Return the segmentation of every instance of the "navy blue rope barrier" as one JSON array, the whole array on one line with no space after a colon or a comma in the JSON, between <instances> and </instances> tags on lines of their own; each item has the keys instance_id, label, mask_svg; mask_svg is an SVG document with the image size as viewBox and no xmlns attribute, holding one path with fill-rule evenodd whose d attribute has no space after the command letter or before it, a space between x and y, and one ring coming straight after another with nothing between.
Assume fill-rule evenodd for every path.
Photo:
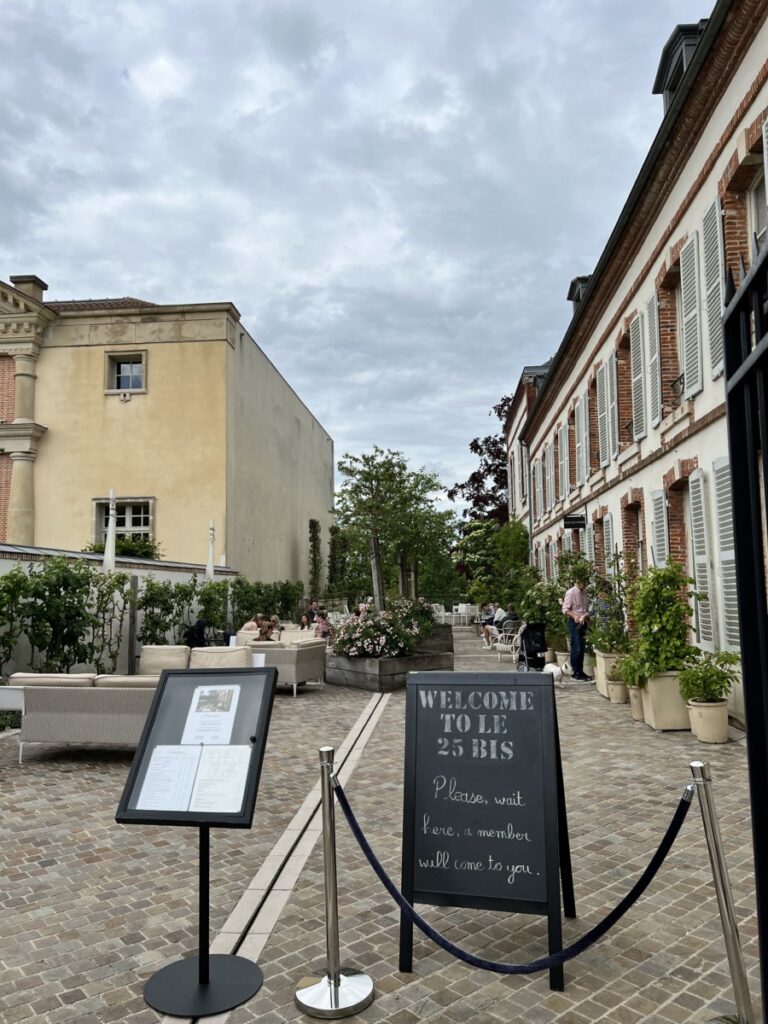
<instances>
[{"instance_id":1,"label":"navy blue rope barrier","mask_svg":"<svg viewBox=\"0 0 768 1024\"><path fill-rule=\"evenodd\" d=\"M350 828L370 865L387 891L407 917L429 938L446 951L467 964L497 973L511 975L536 973L562 964L578 956L602 937L627 912L646 890L661 866L680 831L689 809L694 789L693 785L687 786L664 836L649 863L631 890L603 920L573 944L558 952L525 964L506 964L488 960L467 952L437 932L402 895L389 877L367 841L338 780L334 779L336 796Z\"/></svg>"}]
</instances>

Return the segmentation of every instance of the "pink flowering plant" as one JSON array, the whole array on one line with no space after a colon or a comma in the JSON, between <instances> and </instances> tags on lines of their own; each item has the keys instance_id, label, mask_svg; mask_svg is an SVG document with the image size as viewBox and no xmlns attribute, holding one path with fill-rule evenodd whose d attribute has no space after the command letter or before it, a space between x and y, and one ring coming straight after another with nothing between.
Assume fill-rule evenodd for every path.
<instances>
[{"instance_id":1,"label":"pink flowering plant","mask_svg":"<svg viewBox=\"0 0 768 1024\"><path fill-rule=\"evenodd\" d=\"M403 617L395 610L372 613L358 617L352 616L344 620L338 628L333 644L333 653L350 657L375 658L403 656L413 652L420 630L418 624L410 617Z\"/></svg>"}]
</instances>

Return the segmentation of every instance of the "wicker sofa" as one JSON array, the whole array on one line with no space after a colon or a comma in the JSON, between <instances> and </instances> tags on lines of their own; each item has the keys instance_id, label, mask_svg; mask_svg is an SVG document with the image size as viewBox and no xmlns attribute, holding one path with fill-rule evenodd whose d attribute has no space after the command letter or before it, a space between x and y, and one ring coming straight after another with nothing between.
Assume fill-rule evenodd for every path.
<instances>
[{"instance_id":1,"label":"wicker sofa","mask_svg":"<svg viewBox=\"0 0 768 1024\"><path fill-rule=\"evenodd\" d=\"M252 667L251 651L246 646L194 648L183 646L143 646L141 653L138 674L132 675L82 673L60 674L32 673L15 673L10 678L8 687L0 687L0 705L19 709L22 715L19 739L19 761L21 765L24 743L122 745L137 746L161 671L165 669L195 669Z\"/></svg>"},{"instance_id":2,"label":"wicker sofa","mask_svg":"<svg viewBox=\"0 0 768 1024\"><path fill-rule=\"evenodd\" d=\"M310 681L325 681L325 667L326 641L304 631L296 630L284 630L281 634L280 641L260 641L252 639L255 634L246 630L242 630L237 633L236 643L247 647L252 653L264 653L266 667L275 667L278 671L278 685L292 685L294 698L298 687Z\"/></svg>"}]
</instances>

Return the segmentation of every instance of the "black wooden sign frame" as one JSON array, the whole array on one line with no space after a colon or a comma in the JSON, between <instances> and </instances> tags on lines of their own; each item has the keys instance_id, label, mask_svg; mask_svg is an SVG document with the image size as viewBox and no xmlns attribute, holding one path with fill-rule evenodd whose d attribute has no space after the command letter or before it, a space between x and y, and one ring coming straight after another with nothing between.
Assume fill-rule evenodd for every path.
<instances>
[{"instance_id":1,"label":"black wooden sign frame","mask_svg":"<svg viewBox=\"0 0 768 1024\"><path fill-rule=\"evenodd\" d=\"M124 789L116 815L117 823L240 828L251 828L277 679L277 670L272 668L163 670ZM143 810L136 807L140 786L147 773L153 752L160 743L159 734L165 733L166 742L180 744L185 722L179 715L179 706L188 709L196 688L207 685L221 687L228 683L240 687L234 727L240 742L251 744L251 751L241 809L238 813L158 810ZM248 681L260 682L259 692L248 688Z\"/></svg>"},{"instance_id":2,"label":"black wooden sign frame","mask_svg":"<svg viewBox=\"0 0 768 1024\"><path fill-rule=\"evenodd\" d=\"M549 953L562 950L561 897L561 879L563 907L566 917L576 917L558 728L552 675L542 673L464 673L431 672L427 673L410 673L407 679L402 874L402 893L410 903L546 915L548 920ZM431 690L456 689L522 691L535 693L537 710L532 722L538 727L542 764L531 769L540 769L543 798L545 895L543 899L514 899L456 892L443 893L415 888L417 848L417 757L420 739L418 732L419 688ZM412 971L413 924L401 913L399 971ZM550 989L561 991L564 987L563 966L550 969ZM457 760L450 765L459 775L462 761ZM498 770L505 762L495 762Z\"/></svg>"}]
</instances>

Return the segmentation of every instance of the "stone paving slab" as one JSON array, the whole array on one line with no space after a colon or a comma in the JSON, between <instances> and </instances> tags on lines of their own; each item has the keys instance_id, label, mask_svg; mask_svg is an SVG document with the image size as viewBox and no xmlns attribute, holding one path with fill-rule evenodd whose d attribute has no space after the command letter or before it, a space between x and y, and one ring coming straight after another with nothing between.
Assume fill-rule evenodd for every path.
<instances>
[{"instance_id":1,"label":"stone paving slab","mask_svg":"<svg viewBox=\"0 0 768 1024\"><path fill-rule=\"evenodd\" d=\"M198 832L189 828L116 825L114 816L132 758L132 752L28 745L23 766L18 766L15 738L0 740L0 1020L5 1024L21 1021L60 1022L156 1022L159 1016L145 1005L141 993L146 979L164 964L197 951ZM294 697L277 693L252 830L213 830L211 838L211 929L215 935L249 885L263 861L317 780L317 748L326 742L339 746L371 696L354 691L312 688Z\"/></svg>"},{"instance_id":2,"label":"stone paving slab","mask_svg":"<svg viewBox=\"0 0 768 1024\"><path fill-rule=\"evenodd\" d=\"M607 937L565 968L566 988L562 994L549 991L547 975L502 977L461 965L416 932L413 975L398 974L398 912L363 859L343 820L338 822L340 920L343 959L372 975L377 999L358 1019L369 1022L461 1021L482 1024L523 1020L532 1024L581 1024L585 1022L704 1022L733 1009L727 965L700 816L695 802L679 839L648 893ZM754 891L744 742L712 747L701 745L688 733L657 733L631 720L628 706L609 705L591 686L573 685L557 690L578 919L563 923L566 945L598 922L625 894L651 857L690 778L689 761L710 760L716 782L716 797L753 996L759 992ZM229 1014L231 1024L307 1020L292 1004L295 985L305 975L322 971L324 956L322 857L319 846L313 853L260 957L266 984L253 1000ZM404 694L394 694L346 790L362 825L386 869L396 881L400 874L404 716ZM424 915L455 942L490 959L519 962L546 954L546 926L543 918L426 906ZM497 658L478 649L478 642L466 634L456 638L457 669L499 671Z\"/></svg>"}]
</instances>

